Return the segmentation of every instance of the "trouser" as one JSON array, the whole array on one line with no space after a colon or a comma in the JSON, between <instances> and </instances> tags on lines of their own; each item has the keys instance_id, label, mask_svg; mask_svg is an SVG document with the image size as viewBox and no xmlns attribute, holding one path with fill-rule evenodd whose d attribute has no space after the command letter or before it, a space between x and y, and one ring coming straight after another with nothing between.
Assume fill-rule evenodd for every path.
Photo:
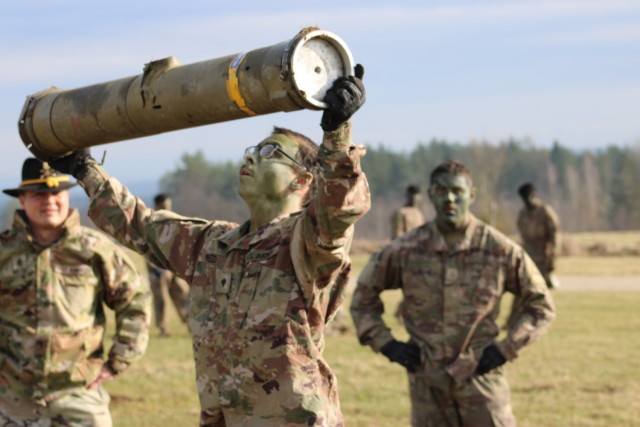
<instances>
[{"instance_id":1,"label":"trouser","mask_svg":"<svg viewBox=\"0 0 640 427\"><path fill-rule=\"evenodd\" d=\"M554 277L552 273L554 269L555 260L553 256L550 256L545 253L534 253L530 255L537 267L544 278L547 284L548 288L552 289L558 287L557 278Z\"/></svg>"},{"instance_id":2,"label":"trouser","mask_svg":"<svg viewBox=\"0 0 640 427\"><path fill-rule=\"evenodd\" d=\"M150 286L152 291L154 307L154 312L156 325L162 332L168 332L167 321L167 315L168 309L167 296L173 301L181 321L186 322L187 318L189 285L188 283L176 276L172 272L165 270L159 270L150 275Z\"/></svg>"},{"instance_id":3,"label":"trouser","mask_svg":"<svg viewBox=\"0 0 640 427\"><path fill-rule=\"evenodd\" d=\"M79 388L58 398L45 402L36 400L16 394L5 388L0 395L0 427L112 427L112 421L109 409L110 398L108 392L101 386L94 390Z\"/></svg>"},{"instance_id":4,"label":"trouser","mask_svg":"<svg viewBox=\"0 0 640 427\"><path fill-rule=\"evenodd\" d=\"M474 376L469 380L462 383L452 382L449 390L431 386L419 375L409 374L411 405L411 421L413 427L513 427L517 424L511 408L509 387L501 367L481 376Z\"/></svg>"}]
</instances>

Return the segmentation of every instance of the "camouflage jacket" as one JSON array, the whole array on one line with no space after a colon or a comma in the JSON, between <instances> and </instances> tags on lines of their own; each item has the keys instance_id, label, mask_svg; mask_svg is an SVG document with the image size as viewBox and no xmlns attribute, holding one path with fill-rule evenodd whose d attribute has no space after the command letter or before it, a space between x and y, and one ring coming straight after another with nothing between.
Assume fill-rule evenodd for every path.
<instances>
[{"instance_id":1,"label":"camouflage jacket","mask_svg":"<svg viewBox=\"0 0 640 427\"><path fill-rule=\"evenodd\" d=\"M102 341L105 325L105 315L102 302L115 311L116 327L113 344L109 351L107 365L118 374L144 353L148 340L148 325L150 317L150 294L146 282L141 279L128 257L108 238L99 232L80 226L78 210L72 210L64 225L63 236L53 244L43 248L35 242L23 211L18 210L15 215L13 227L0 235L0 387L11 387L37 399L54 397L87 384L96 378L104 362Z\"/></svg>"},{"instance_id":2,"label":"camouflage jacket","mask_svg":"<svg viewBox=\"0 0 640 427\"><path fill-rule=\"evenodd\" d=\"M404 234L410 230L418 227L424 223L425 221L424 215L421 209L415 206L404 206L394 212L391 218L391 238L394 239Z\"/></svg>"},{"instance_id":3,"label":"camouflage jacket","mask_svg":"<svg viewBox=\"0 0 640 427\"><path fill-rule=\"evenodd\" d=\"M364 147L351 145L350 125L346 125L333 132L326 133L318 155L319 168L318 187L309 205L300 212L277 218L251 234L249 222L239 225L223 221L209 221L184 217L168 212L154 212L133 196L116 180L107 176L100 167L92 167L81 183L91 197L90 216L97 225L123 243L145 255L152 263L175 272L191 284L189 316L201 409L201 426L214 425L214 419L223 413L228 425L258 425L262 426L303 425L337 426L342 424L335 376L322 356L324 345L323 330L344 299L351 263L348 255L353 233L353 225L370 207L370 198L366 178L360 167L360 159L365 153Z\"/></svg>"},{"instance_id":4,"label":"camouflage jacket","mask_svg":"<svg viewBox=\"0 0 640 427\"><path fill-rule=\"evenodd\" d=\"M524 248L539 266L546 263L538 261L547 258L552 258L558 241L558 237L559 221L556 212L548 205L538 199L534 199L533 206L531 210L526 207L522 208L519 213L517 223L518 229L522 239Z\"/></svg>"},{"instance_id":5,"label":"camouflage jacket","mask_svg":"<svg viewBox=\"0 0 640 427\"><path fill-rule=\"evenodd\" d=\"M509 319L506 337L496 344L507 360L514 359L521 348L530 343L544 331L555 316L554 305L544 280L531 260L521 248L492 227L472 218L463 238L456 247L449 249L435 222L430 222L400 237L373 255L361 274L353 298L351 310L361 344L369 344L376 352L393 338L382 317L384 308L379 294L386 289L401 289L404 296L402 311L405 326L412 340L423 348L424 369L428 375L441 373L462 353L477 360L483 349L497 339L500 330L497 322L502 294L509 292L514 295L514 308Z\"/></svg>"}]
</instances>

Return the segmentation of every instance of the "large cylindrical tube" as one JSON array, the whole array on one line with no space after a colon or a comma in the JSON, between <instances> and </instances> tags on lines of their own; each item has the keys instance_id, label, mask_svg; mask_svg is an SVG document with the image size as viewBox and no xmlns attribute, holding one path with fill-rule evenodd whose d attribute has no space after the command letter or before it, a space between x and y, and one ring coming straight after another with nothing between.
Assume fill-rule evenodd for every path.
<instances>
[{"instance_id":1,"label":"large cylindrical tube","mask_svg":"<svg viewBox=\"0 0 640 427\"><path fill-rule=\"evenodd\" d=\"M186 65L180 65L176 58L172 57L145 64L143 74L66 91L54 87L28 96L18 123L20 135L25 145L37 156L47 159L92 146L156 134L164 132L277 112L324 108L323 96L336 78L353 73L353 59L347 46L340 38L329 32L311 27L302 30L291 40L247 52Z\"/></svg>"}]
</instances>

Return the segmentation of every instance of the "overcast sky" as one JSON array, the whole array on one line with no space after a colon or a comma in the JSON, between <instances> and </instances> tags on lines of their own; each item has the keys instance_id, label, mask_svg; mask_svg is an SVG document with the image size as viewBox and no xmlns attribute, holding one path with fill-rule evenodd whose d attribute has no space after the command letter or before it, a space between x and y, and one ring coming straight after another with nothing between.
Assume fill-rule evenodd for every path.
<instances>
[{"instance_id":1,"label":"overcast sky","mask_svg":"<svg viewBox=\"0 0 640 427\"><path fill-rule=\"evenodd\" d=\"M17 133L17 120L27 95L52 86L69 89L141 74L144 63L174 55L184 64L216 58L275 44L292 38L304 26L315 25L338 34L348 45L356 61L365 65L368 101L354 120L354 140L359 143L407 151L419 143L439 137L451 141L487 140L495 143L511 137L529 139L534 145L548 147L556 140L569 147L595 149L609 145L640 145L640 3L636 0L408 1L250 1L221 2L211 0L155 1L89 0L18 0L0 4L0 143L0 182L3 188L17 184L23 159L28 155ZM127 182L152 181L175 167L182 153L202 150L211 161L240 160L245 147L264 139L274 125L289 127L318 140L320 112L302 111L255 117L111 144L92 149L97 158L107 148L107 171Z\"/></svg>"}]
</instances>

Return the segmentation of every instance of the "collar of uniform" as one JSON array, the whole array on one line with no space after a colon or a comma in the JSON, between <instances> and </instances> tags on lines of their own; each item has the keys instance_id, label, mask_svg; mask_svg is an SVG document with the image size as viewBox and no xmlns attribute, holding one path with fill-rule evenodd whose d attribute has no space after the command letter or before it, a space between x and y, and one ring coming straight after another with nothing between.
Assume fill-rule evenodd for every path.
<instances>
[{"instance_id":1,"label":"collar of uniform","mask_svg":"<svg viewBox=\"0 0 640 427\"><path fill-rule=\"evenodd\" d=\"M252 246L262 241L279 237L282 233L282 227L281 223L283 219L292 216L288 214L276 218L253 232L249 232L250 228L250 221L247 221L240 226L226 233L219 238L219 242L228 250L235 249L248 249Z\"/></svg>"},{"instance_id":2,"label":"collar of uniform","mask_svg":"<svg viewBox=\"0 0 640 427\"><path fill-rule=\"evenodd\" d=\"M31 242L33 239L33 235L27 219L26 214L23 209L17 209L14 214L13 227L16 230L20 233L26 235ZM73 233L80 225L80 216L78 210L72 207L67 218L62 225L68 232Z\"/></svg>"},{"instance_id":3,"label":"collar of uniform","mask_svg":"<svg viewBox=\"0 0 640 427\"><path fill-rule=\"evenodd\" d=\"M533 197L531 200L531 205L533 209L531 210L535 210L539 208L543 205L542 200L537 197Z\"/></svg>"},{"instance_id":4,"label":"collar of uniform","mask_svg":"<svg viewBox=\"0 0 640 427\"><path fill-rule=\"evenodd\" d=\"M456 252L470 249L473 245L473 239L477 226L477 220L474 215L470 215L470 219L462 239L454 248L449 248L446 243L444 237L437 226L435 220L428 223L427 228L430 232L431 236L429 250L440 252Z\"/></svg>"}]
</instances>

